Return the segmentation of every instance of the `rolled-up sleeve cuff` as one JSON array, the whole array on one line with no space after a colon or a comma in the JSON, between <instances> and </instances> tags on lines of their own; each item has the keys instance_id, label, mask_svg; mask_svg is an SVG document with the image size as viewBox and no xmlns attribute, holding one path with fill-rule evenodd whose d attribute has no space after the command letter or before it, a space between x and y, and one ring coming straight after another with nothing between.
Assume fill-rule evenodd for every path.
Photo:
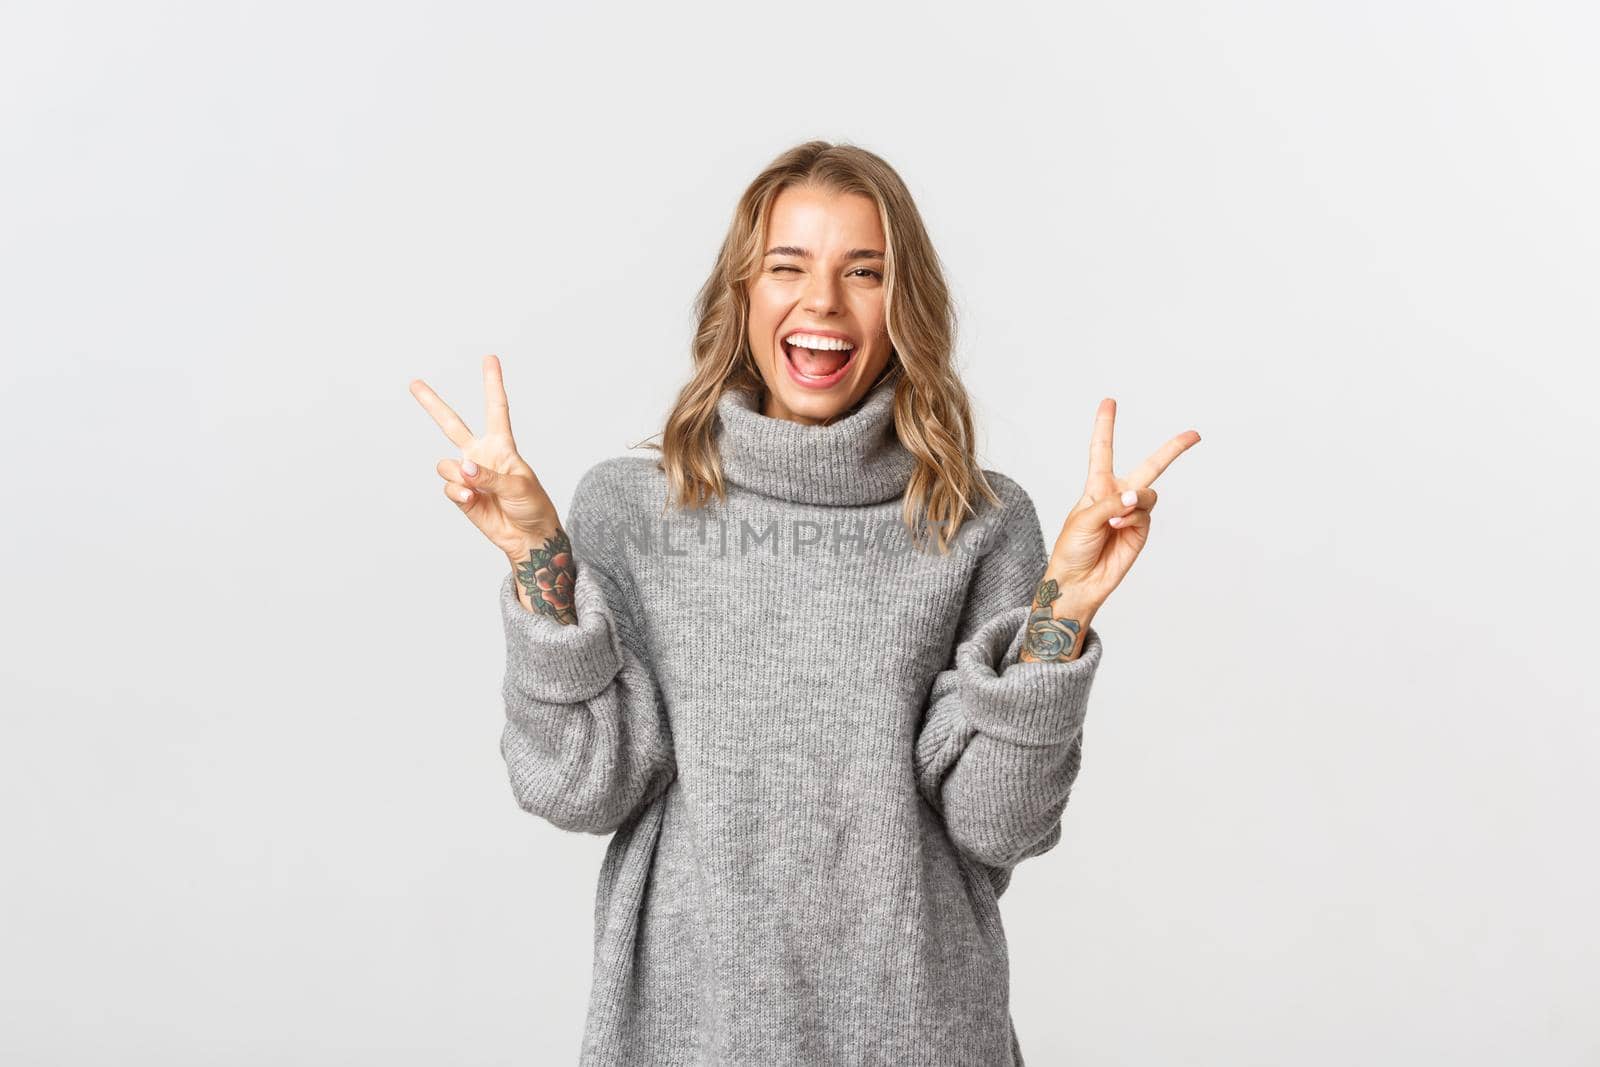
<instances>
[{"instance_id":1,"label":"rolled-up sleeve cuff","mask_svg":"<svg viewBox=\"0 0 1600 1067\"><path fill-rule=\"evenodd\" d=\"M957 649L956 658L964 712L972 726L983 733L1020 745L1043 746L1068 742L1082 728L1094 676L1100 661L1102 646L1098 632L1090 625L1079 657L1069 661L1024 662L1019 658L1026 639L1030 607L1018 606L994 616Z\"/></svg>"},{"instance_id":2,"label":"rolled-up sleeve cuff","mask_svg":"<svg viewBox=\"0 0 1600 1067\"><path fill-rule=\"evenodd\" d=\"M564 624L548 616L528 610L517 597L514 574L506 574L501 583L500 600L507 645L507 679L532 698L551 703L574 703L592 699L609 685L622 667L621 651L604 592L592 571L579 561L573 586L577 624Z\"/></svg>"}]
</instances>

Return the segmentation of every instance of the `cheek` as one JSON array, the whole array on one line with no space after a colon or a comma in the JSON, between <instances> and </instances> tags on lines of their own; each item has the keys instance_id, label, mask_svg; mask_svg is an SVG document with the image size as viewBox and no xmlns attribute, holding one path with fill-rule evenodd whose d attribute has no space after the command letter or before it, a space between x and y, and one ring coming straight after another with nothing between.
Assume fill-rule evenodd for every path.
<instances>
[{"instance_id":1,"label":"cheek","mask_svg":"<svg viewBox=\"0 0 1600 1067\"><path fill-rule=\"evenodd\" d=\"M751 333L770 336L777 328L782 316L782 310L770 295L754 290L750 296L749 320Z\"/></svg>"},{"instance_id":2,"label":"cheek","mask_svg":"<svg viewBox=\"0 0 1600 1067\"><path fill-rule=\"evenodd\" d=\"M853 310L855 319L865 335L874 338L874 343L887 347L889 342L882 299L876 297L858 304Z\"/></svg>"},{"instance_id":3,"label":"cheek","mask_svg":"<svg viewBox=\"0 0 1600 1067\"><path fill-rule=\"evenodd\" d=\"M870 349L874 355L886 353L892 348L892 342L885 328L880 324L871 328L867 333L872 339Z\"/></svg>"}]
</instances>

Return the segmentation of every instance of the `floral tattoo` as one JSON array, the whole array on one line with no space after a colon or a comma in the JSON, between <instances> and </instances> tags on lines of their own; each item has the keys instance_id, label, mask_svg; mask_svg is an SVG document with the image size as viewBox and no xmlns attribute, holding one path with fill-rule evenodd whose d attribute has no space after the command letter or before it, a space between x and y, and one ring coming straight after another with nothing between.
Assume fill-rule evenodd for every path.
<instances>
[{"instance_id":1,"label":"floral tattoo","mask_svg":"<svg viewBox=\"0 0 1600 1067\"><path fill-rule=\"evenodd\" d=\"M1081 627L1078 621L1053 618L1051 605L1059 596L1059 588L1055 579L1046 578L1039 583L1035 595L1035 606L1029 618L1024 647L1036 660L1047 661L1069 659L1076 644Z\"/></svg>"},{"instance_id":2,"label":"floral tattoo","mask_svg":"<svg viewBox=\"0 0 1600 1067\"><path fill-rule=\"evenodd\" d=\"M576 567L568 534L559 527L542 547L530 550L530 558L516 564L516 577L536 612L549 616L563 624L577 624L574 606Z\"/></svg>"}]
</instances>

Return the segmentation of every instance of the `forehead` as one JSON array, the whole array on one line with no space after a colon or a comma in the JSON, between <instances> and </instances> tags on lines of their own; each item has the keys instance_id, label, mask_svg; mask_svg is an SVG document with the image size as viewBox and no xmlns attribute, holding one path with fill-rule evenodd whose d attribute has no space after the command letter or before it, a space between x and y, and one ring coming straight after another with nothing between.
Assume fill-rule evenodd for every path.
<instances>
[{"instance_id":1,"label":"forehead","mask_svg":"<svg viewBox=\"0 0 1600 1067\"><path fill-rule=\"evenodd\" d=\"M795 245L812 250L813 254L826 255L849 248L883 248L883 231L876 204L870 197L855 193L838 193L806 186L792 186L781 191L773 202L767 226L767 247L777 244Z\"/></svg>"}]
</instances>

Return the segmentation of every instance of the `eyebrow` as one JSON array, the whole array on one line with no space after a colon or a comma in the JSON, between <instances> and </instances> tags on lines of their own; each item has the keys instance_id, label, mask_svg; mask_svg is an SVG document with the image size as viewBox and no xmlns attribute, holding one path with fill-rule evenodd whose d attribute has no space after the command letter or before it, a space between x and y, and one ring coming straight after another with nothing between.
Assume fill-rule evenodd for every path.
<instances>
[{"instance_id":1,"label":"eyebrow","mask_svg":"<svg viewBox=\"0 0 1600 1067\"><path fill-rule=\"evenodd\" d=\"M781 245L768 249L765 256L784 255L808 259L812 256L809 250L797 246ZM869 249L853 249L844 254L844 260L869 259L884 260L884 255L881 251Z\"/></svg>"}]
</instances>

